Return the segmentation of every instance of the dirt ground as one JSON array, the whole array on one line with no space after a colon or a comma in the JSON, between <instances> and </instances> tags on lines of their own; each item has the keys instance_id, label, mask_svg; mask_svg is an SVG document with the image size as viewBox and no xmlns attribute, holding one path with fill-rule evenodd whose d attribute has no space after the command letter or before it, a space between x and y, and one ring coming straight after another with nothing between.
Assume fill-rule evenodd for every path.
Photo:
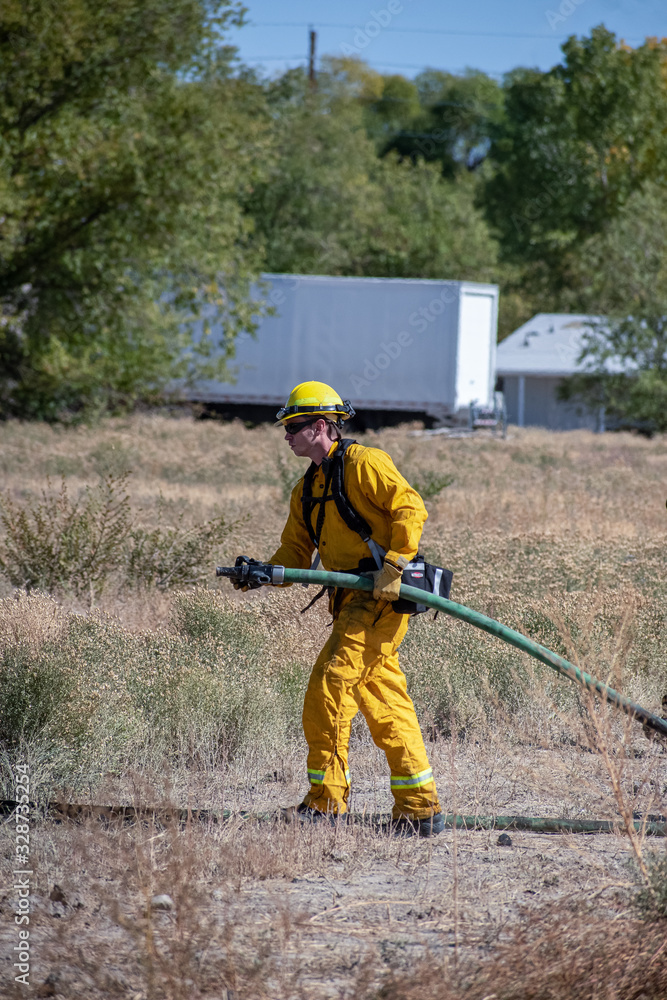
<instances>
[{"instance_id":1,"label":"dirt ground","mask_svg":"<svg viewBox=\"0 0 667 1000\"><path fill-rule=\"evenodd\" d=\"M297 748L271 771L267 760L249 783L247 770L216 785L215 775L192 775L191 803L230 808L238 814L223 824L198 822L185 826L88 822L78 824L35 821L32 830L31 981L39 996L152 998L333 997L377 996L385 977L408 972L420 963L433 962L443 969L475 968L520 927L537 923L553 908L590 912L596 920L625 920L637 888L633 848L625 834L565 835L509 830L511 845L499 845L499 830L448 830L432 840L395 839L360 824L300 827L265 818L299 797L301 753ZM429 747L444 806L461 813L608 818L621 822L605 764L583 746L566 746L560 751L537 745L496 745L441 740ZM636 789L636 805L663 813L667 795L667 753L646 742L618 761L624 785ZM359 780L351 804L355 815L383 812L391 806L380 756L357 726L350 763ZM14 894L6 887L1 902L3 967L10 974L16 934ZM4 857L12 852L12 826L6 822L1 835ZM664 841L647 837L643 852L664 851ZM8 974L6 996L25 995ZM171 787L162 797L183 801L183 789ZM137 778L137 803L152 794ZM167 910L154 907L158 895L168 895ZM254 817L241 819L240 810L250 808Z\"/></svg>"}]
</instances>

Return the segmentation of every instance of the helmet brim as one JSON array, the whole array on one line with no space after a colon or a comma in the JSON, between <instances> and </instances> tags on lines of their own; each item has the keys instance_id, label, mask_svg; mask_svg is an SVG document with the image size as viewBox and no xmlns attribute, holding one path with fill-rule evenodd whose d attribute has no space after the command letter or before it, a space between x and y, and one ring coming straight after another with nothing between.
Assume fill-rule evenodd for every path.
<instances>
[{"instance_id":1,"label":"helmet brim","mask_svg":"<svg viewBox=\"0 0 667 1000\"><path fill-rule=\"evenodd\" d=\"M355 411L351 404L348 400L344 400L342 405L336 404L334 406L324 409L316 405L305 405L285 406L280 408L276 415L276 422L275 426L285 425L285 421L293 419L300 416L320 416L326 419L328 418L337 423L349 419L355 415Z\"/></svg>"}]
</instances>

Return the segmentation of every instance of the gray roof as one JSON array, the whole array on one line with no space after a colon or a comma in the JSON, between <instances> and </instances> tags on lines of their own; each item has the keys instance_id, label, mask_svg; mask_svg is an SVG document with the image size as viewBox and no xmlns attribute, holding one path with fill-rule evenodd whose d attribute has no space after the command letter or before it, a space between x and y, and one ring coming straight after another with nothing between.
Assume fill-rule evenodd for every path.
<instances>
[{"instance_id":1,"label":"gray roof","mask_svg":"<svg viewBox=\"0 0 667 1000\"><path fill-rule=\"evenodd\" d=\"M591 331L591 323L600 323L600 317L582 314L541 314L536 315L516 330L498 345L496 356L496 370L498 375L524 375L567 376L584 369L577 362L581 351L583 333Z\"/></svg>"}]
</instances>

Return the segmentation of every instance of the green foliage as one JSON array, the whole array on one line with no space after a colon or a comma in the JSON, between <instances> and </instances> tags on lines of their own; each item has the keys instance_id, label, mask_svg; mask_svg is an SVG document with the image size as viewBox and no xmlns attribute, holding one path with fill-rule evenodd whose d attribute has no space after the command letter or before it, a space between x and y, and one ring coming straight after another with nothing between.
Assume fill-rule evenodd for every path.
<instances>
[{"instance_id":1,"label":"green foliage","mask_svg":"<svg viewBox=\"0 0 667 1000\"><path fill-rule=\"evenodd\" d=\"M119 568L123 558L123 545L130 531L129 498L126 491L127 473L117 477L107 475L96 489L87 488L84 496L75 501L71 499L63 476L59 493L52 492L49 479L49 492L43 489L41 500L29 501L22 507L7 494L0 501L0 520L5 530L5 536L0 546L0 569L14 586L28 589L37 588L49 591L60 589L70 591L77 595L98 596L111 573Z\"/></svg>"},{"instance_id":2,"label":"green foliage","mask_svg":"<svg viewBox=\"0 0 667 1000\"><path fill-rule=\"evenodd\" d=\"M174 526L163 525L167 505L160 496L157 511L158 526L154 528L133 527L130 532L131 546L127 554L125 572L127 582L139 586L154 586L161 590L179 586L187 586L202 582L211 573L206 563L214 546L219 544L231 532L231 527L222 515L189 527L184 524L184 511L178 515Z\"/></svg>"},{"instance_id":3,"label":"green foliage","mask_svg":"<svg viewBox=\"0 0 667 1000\"><path fill-rule=\"evenodd\" d=\"M219 593L202 588L191 592L176 595L171 616L172 624L179 634L194 641L207 640L223 643L233 637L233 646L253 655L258 655L263 645L263 640L255 616L240 615L222 604Z\"/></svg>"},{"instance_id":4,"label":"green foliage","mask_svg":"<svg viewBox=\"0 0 667 1000\"><path fill-rule=\"evenodd\" d=\"M501 643L490 641L486 636L459 623L451 622L441 615L434 623L431 613L414 620L401 647L401 660L408 682L408 687L422 722L433 733L449 735L453 727L460 731L471 730L483 723L498 724L507 717L521 713L527 715L535 701L541 698L541 690L549 683L548 669L533 665Z\"/></svg>"},{"instance_id":5,"label":"green foliage","mask_svg":"<svg viewBox=\"0 0 667 1000\"><path fill-rule=\"evenodd\" d=\"M360 251L360 235L367 230L378 213L377 191L369 184L369 172L377 163L374 147L364 134L360 107L321 93L309 94L305 75L296 72L267 87L267 98L273 117L272 153L265 180L255 186L247 202L247 209L254 219L257 234L265 248L267 270L281 272L343 274L354 273L354 262Z\"/></svg>"},{"instance_id":6,"label":"green foliage","mask_svg":"<svg viewBox=\"0 0 667 1000\"><path fill-rule=\"evenodd\" d=\"M249 281L260 262L247 241L247 226L238 203L238 193L252 183L261 162L262 119L245 115L254 100L251 89L230 77L219 34L239 13L233 0L123 0L103 9L89 0L34 0L4 4L0 16L0 113L3 137L0 149L0 214L4 224L0 249L0 413L51 418L129 406L139 397L155 399L173 376L190 377L206 367L211 344L210 330L194 345L181 326L208 302L217 305L222 319L222 359L231 353L235 331L249 326L259 307L248 302Z\"/></svg>"},{"instance_id":7,"label":"green foliage","mask_svg":"<svg viewBox=\"0 0 667 1000\"><path fill-rule=\"evenodd\" d=\"M501 338L536 311L569 309L611 315L660 315L652 289L665 285L665 143L667 44L650 40L632 51L602 26L563 45L563 61L548 72L517 68L501 86L477 69L455 74L428 68L414 79L377 73L359 59L323 59L315 92L300 68L268 80L234 64L234 52L223 43L226 28L243 20L238 0L122 0L102 10L90 0L8 0L0 14L0 414L72 421L163 399L169 388L204 377L225 378L238 331L251 330L265 306L249 293L259 271L497 281L501 283ZM662 383L642 374L637 381L644 402L652 391L662 407ZM642 419L662 426L642 402Z\"/></svg>"},{"instance_id":8,"label":"green foliage","mask_svg":"<svg viewBox=\"0 0 667 1000\"><path fill-rule=\"evenodd\" d=\"M315 95L310 91L300 70L264 86L273 119L272 162L264 182L256 186L247 204L266 249L269 270L401 277L458 278L501 282L500 338L538 311L577 310L601 314L639 303L648 286L664 283L664 188L665 138L660 124L667 110L664 85L665 44L650 40L633 51L600 26L589 37L568 39L561 64L547 73L517 68L501 86L481 72L470 70L460 76L428 69L412 81L397 75L382 76L354 58L325 60ZM492 234L501 240L502 259Z\"/></svg>"},{"instance_id":9,"label":"green foliage","mask_svg":"<svg viewBox=\"0 0 667 1000\"><path fill-rule=\"evenodd\" d=\"M265 249L267 270L279 272L318 273L367 276L490 279L496 266L496 246L475 203L476 189L473 177L462 177L456 182L443 180L437 164L402 162L394 155L378 159L375 144L366 134L367 102L363 83L361 99L357 94L357 78L349 79L334 59L320 76L317 94L308 93L306 77L296 71L267 86L267 100L273 116L273 153L265 181L256 184L246 204Z\"/></svg>"},{"instance_id":10,"label":"green foliage","mask_svg":"<svg viewBox=\"0 0 667 1000\"><path fill-rule=\"evenodd\" d=\"M581 359L588 371L565 380L560 390L562 398L582 400L590 406L603 406L610 426L635 427L647 433L667 431L667 302L663 309L658 307L618 319L613 319L607 324L595 324L585 336Z\"/></svg>"},{"instance_id":11,"label":"green foliage","mask_svg":"<svg viewBox=\"0 0 667 1000\"><path fill-rule=\"evenodd\" d=\"M630 195L652 180L664 183L666 140L661 124L667 112L667 95L664 79L665 45L649 42L634 50L618 44L614 35L601 26L593 30L589 38L571 38L563 45L564 61L545 74L534 70L516 70L510 75L506 88L505 115L494 129L491 156L494 171L487 183L484 197L489 217L499 231L505 251L522 262L542 264L549 287L557 289L563 278L564 255L617 216Z\"/></svg>"},{"instance_id":12,"label":"green foliage","mask_svg":"<svg viewBox=\"0 0 667 1000\"><path fill-rule=\"evenodd\" d=\"M477 183L473 175L465 174L451 181L442 178L436 164L402 162L387 156L377 167L377 181L381 186L384 214L384 225L370 232L364 265L366 273L396 277L419 277L440 279L490 281L498 278L498 247L476 205Z\"/></svg>"},{"instance_id":13,"label":"green foliage","mask_svg":"<svg viewBox=\"0 0 667 1000\"><path fill-rule=\"evenodd\" d=\"M301 720L302 712L307 685L310 674L310 665L291 662L278 671L276 679L276 688L285 708L288 731L298 738L302 732Z\"/></svg>"},{"instance_id":14,"label":"green foliage","mask_svg":"<svg viewBox=\"0 0 667 1000\"><path fill-rule=\"evenodd\" d=\"M83 706L77 696L75 680L61 659L54 655L45 662L25 645L18 645L5 651L0 661L0 712L2 719L2 740L9 746L16 746L23 740L28 742L46 734L52 739L70 741L75 744L85 722L79 714ZM77 713L62 710L75 702L79 703Z\"/></svg>"},{"instance_id":15,"label":"green foliage","mask_svg":"<svg viewBox=\"0 0 667 1000\"><path fill-rule=\"evenodd\" d=\"M648 433L665 430L667 426L667 301L664 290L667 279L667 219L663 187L652 181L633 194L618 215L609 221L600 232L585 242L580 253L570 263L567 275L569 289L563 297L564 301L598 314L608 314L610 321L593 325L586 335L581 358L585 372L567 380L560 389L564 398L582 401L590 407L604 407L609 427L636 427Z\"/></svg>"},{"instance_id":16,"label":"green foliage","mask_svg":"<svg viewBox=\"0 0 667 1000\"><path fill-rule=\"evenodd\" d=\"M438 71L428 70L418 75L413 85L421 105L403 103L405 110L401 127L397 127L385 145L384 152L394 150L404 157L438 163L445 177L453 177L463 169L474 170L483 163L489 151L491 130L501 122L504 98L500 85L484 73L476 70L468 70L460 76ZM382 114L382 102L377 102L376 113Z\"/></svg>"},{"instance_id":17,"label":"green foliage","mask_svg":"<svg viewBox=\"0 0 667 1000\"><path fill-rule=\"evenodd\" d=\"M381 156L393 151L415 163L419 160L438 164L443 174L450 178L480 166L488 153L491 130L502 118L504 95L500 85L481 71L470 69L459 75L428 68L411 81L400 75L382 76L356 58L330 58L325 61L324 79L320 76L318 87L343 100L352 100L364 108L363 123Z\"/></svg>"},{"instance_id":18,"label":"green foliage","mask_svg":"<svg viewBox=\"0 0 667 1000\"><path fill-rule=\"evenodd\" d=\"M454 476L446 474L440 474L436 472L429 472L423 477L412 482L413 488L421 495L424 500L430 499L440 494L446 488L454 482Z\"/></svg>"},{"instance_id":19,"label":"green foliage","mask_svg":"<svg viewBox=\"0 0 667 1000\"><path fill-rule=\"evenodd\" d=\"M378 98L369 105L369 120L375 119L373 131L377 132L386 141L421 112L418 89L415 83L400 75L392 75L383 78L381 93Z\"/></svg>"},{"instance_id":20,"label":"green foliage","mask_svg":"<svg viewBox=\"0 0 667 1000\"><path fill-rule=\"evenodd\" d=\"M667 278L667 214L664 187L651 181L630 197L616 216L606 220L600 232L586 240L580 251L569 260L566 273L567 289L562 295L563 305L598 315L626 315L661 307Z\"/></svg>"},{"instance_id":21,"label":"green foliage","mask_svg":"<svg viewBox=\"0 0 667 1000\"><path fill-rule=\"evenodd\" d=\"M207 564L212 549L228 535L232 528L222 515L192 526L184 525L184 512L178 514L174 525L168 525L167 504L160 497L156 513L158 524L153 529L133 523L127 486L128 472L117 475L107 474L96 488L89 488L75 501L70 498L63 476L60 493L43 491L41 500L29 500L22 506L8 495L0 499L0 521L6 532L0 544L0 570L14 586L97 598L113 576L128 587L153 586L162 590L199 583L210 574Z\"/></svg>"},{"instance_id":22,"label":"green foliage","mask_svg":"<svg viewBox=\"0 0 667 1000\"><path fill-rule=\"evenodd\" d=\"M0 748L11 753L20 746L25 757L50 755L50 766L42 766L40 780L49 785L64 780L72 788L96 782L101 773L170 760L191 765L203 756L218 766L245 754L280 746L299 725L294 696L299 679L266 669L272 658L265 645L269 636L255 615L230 612L211 591L181 595L176 601L172 629L137 635L124 629L116 619L95 611L87 617L66 613L57 635L40 635L29 622L53 616L50 599L38 594L0 603L0 700Z\"/></svg>"}]
</instances>

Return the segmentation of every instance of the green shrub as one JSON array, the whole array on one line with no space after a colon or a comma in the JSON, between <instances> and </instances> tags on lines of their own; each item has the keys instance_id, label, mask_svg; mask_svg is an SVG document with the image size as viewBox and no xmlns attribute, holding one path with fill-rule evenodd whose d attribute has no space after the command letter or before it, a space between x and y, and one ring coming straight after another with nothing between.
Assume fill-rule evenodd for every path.
<instances>
[{"instance_id":1,"label":"green shrub","mask_svg":"<svg viewBox=\"0 0 667 1000\"><path fill-rule=\"evenodd\" d=\"M310 672L310 667L296 662L291 662L279 670L276 680L276 688L285 709L287 728L295 737L302 737L302 725L301 720L305 694Z\"/></svg>"},{"instance_id":2,"label":"green shrub","mask_svg":"<svg viewBox=\"0 0 667 1000\"><path fill-rule=\"evenodd\" d=\"M126 473L119 476L107 475L96 488L87 488L84 495L74 502L69 495L63 475L59 493L52 493L50 480L40 500L30 500L22 507L7 494L0 501L0 520L5 530L5 537L0 547L0 568L14 586L28 589L65 590L78 595L98 596L111 573L118 569L123 559L123 547L130 530L130 512Z\"/></svg>"},{"instance_id":3,"label":"green shrub","mask_svg":"<svg viewBox=\"0 0 667 1000\"><path fill-rule=\"evenodd\" d=\"M66 654L62 656L53 648L44 658L24 645L18 645L5 651L0 661L0 710L2 741L8 746L16 746L37 736L45 736L76 745L86 725L83 716L84 706L77 690L76 677Z\"/></svg>"},{"instance_id":4,"label":"green shrub","mask_svg":"<svg viewBox=\"0 0 667 1000\"><path fill-rule=\"evenodd\" d=\"M116 773L169 759L184 765L203 759L225 765L248 753L275 751L299 727L296 700L297 675L291 680L272 665L267 632L258 615L226 611L218 594L202 590L177 597L172 628L136 634L127 630L114 618L97 611L87 615L63 614L58 633L29 636L33 623L51 612L50 598L35 593L19 601L0 601L0 748L9 756L53 757L53 768L41 767L42 782L66 781L70 787L94 785L102 773Z\"/></svg>"},{"instance_id":5,"label":"green shrub","mask_svg":"<svg viewBox=\"0 0 667 1000\"><path fill-rule=\"evenodd\" d=\"M440 733L449 734L453 722L458 730L466 730L483 720L492 720L500 713L516 713L530 702L533 688L532 675L525 658L503 644L464 624L450 621L442 616L435 622L429 614L411 624L407 637L401 647L401 662L408 681L408 687L419 714L426 724Z\"/></svg>"},{"instance_id":6,"label":"green shrub","mask_svg":"<svg viewBox=\"0 0 667 1000\"><path fill-rule=\"evenodd\" d=\"M152 529L135 527L130 530L131 544L128 551L125 569L126 580L131 585L155 586L159 589L197 584L210 575L210 567L205 565L213 547L223 541L233 528L222 516L188 527L183 524L184 515L181 511L174 526L158 526ZM159 522L164 518L166 504L161 496L158 501L157 514Z\"/></svg>"},{"instance_id":7,"label":"green shrub","mask_svg":"<svg viewBox=\"0 0 667 1000\"><path fill-rule=\"evenodd\" d=\"M428 472L421 478L414 479L412 483L413 488L419 493L424 500L431 499L448 487L455 481L453 475L441 474L434 472Z\"/></svg>"},{"instance_id":8,"label":"green shrub","mask_svg":"<svg viewBox=\"0 0 667 1000\"><path fill-rule=\"evenodd\" d=\"M121 586L152 586L162 589L197 584L210 574L209 560L211 549L225 538L234 527L221 516L191 526L185 525L182 511L169 526L166 501L160 496L157 506L157 527L149 528L133 524L127 487L129 472L106 475L97 487L87 487L77 501L71 500L63 475L60 491L44 490L40 500L28 499L22 506L8 495L0 499L0 522L6 531L0 546L0 570L15 587L65 593L96 599L114 575Z\"/></svg>"},{"instance_id":9,"label":"green shrub","mask_svg":"<svg viewBox=\"0 0 667 1000\"><path fill-rule=\"evenodd\" d=\"M233 649L255 657L261 654L265 640L264 630L258 626L257 612L245 613L224 603L219 591L197 588L196 590L175 595L171 615L171 623L174 629L187 638L197 641L202 640L216 643L226 649Z\"/></svg>"}]
</instances>

